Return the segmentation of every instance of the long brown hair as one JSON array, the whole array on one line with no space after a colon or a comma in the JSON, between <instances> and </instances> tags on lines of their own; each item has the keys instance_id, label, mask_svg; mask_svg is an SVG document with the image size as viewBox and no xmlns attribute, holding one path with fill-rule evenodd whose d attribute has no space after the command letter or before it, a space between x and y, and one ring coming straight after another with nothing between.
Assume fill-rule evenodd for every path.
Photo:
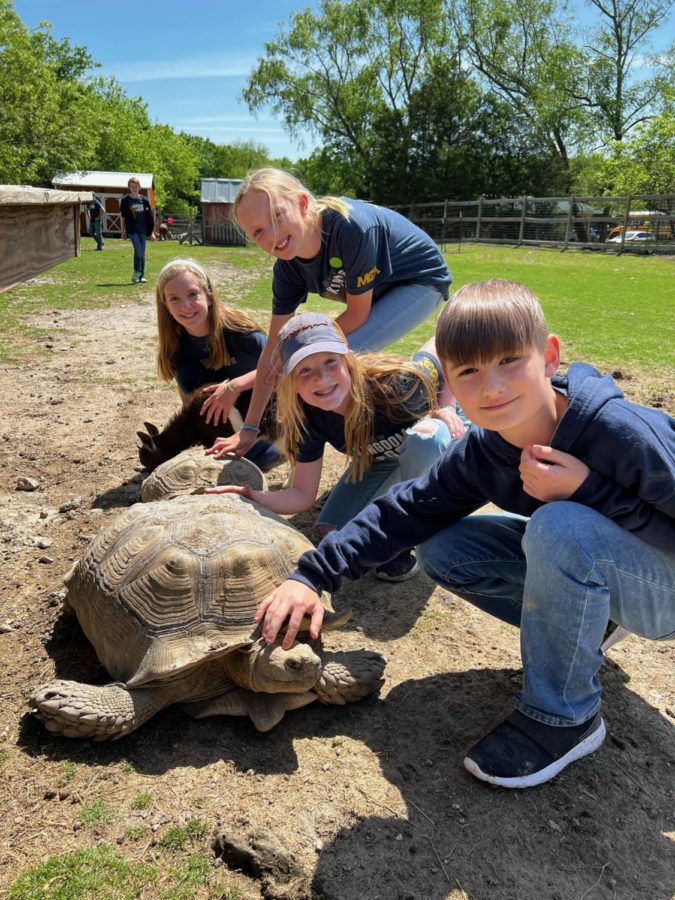
<instances>
[{"instance_id":1,"label":"long brown hair","mask_svg":"<svg viewBox=\"0 0 675 900\"><path fill-rule=\"evenodd\" d=\"M165 265L160 272L157 281L155 293L159 342L157 358L157 365L160 376L166 381L170 381L175 377L177 369L175 359L180 343L180 339L185 330L170 314L165 302L164 293L167 282L181 274L189 273L197 279L211 301L209 312L209 333L207 337L210 353L204 364L207 368L217 370L229 364L231 360L225 340L224 331L247 333L263 330L248 314L227 306L221 301L217 299L213 285L207 273L196 260L189 258L176 258Z\"/></svg>"},{"instance_id":2,"label":"long brown hair","mask_svg":"<svg viewBox=\"0 0 675 900\"><path fill-rule=\"evenodd\" d=\"M367 447L372 440L376 407L383 410L391 421L403 423L410 420L410 412L406 405L416 393L421 383L425 391L427 411L435 411L437 407L436 392L428 376L414 365L392 354L374 353L358 355L351 350L343 356L351 378L351 401L344 417L346 453L351 459L349 481L359 481L370 467L372 460ZM277 388L278 417L284 433L286 455L295 461L297 446L307 428L307 406L296 390L294 370L289 375L283 376ZM401 395L401 381L411 383Z\"/></svg>"}]
</instances>

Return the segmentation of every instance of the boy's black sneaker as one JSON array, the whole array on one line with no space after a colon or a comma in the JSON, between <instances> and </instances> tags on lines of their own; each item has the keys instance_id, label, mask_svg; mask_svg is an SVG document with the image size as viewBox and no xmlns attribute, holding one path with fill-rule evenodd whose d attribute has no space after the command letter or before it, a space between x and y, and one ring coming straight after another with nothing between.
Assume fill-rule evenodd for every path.
<instances>
[{"instance_id":1,"label":"boy's black sneaker","mask_svg":"<svg viewBox=\"0 0 675 900\"><path fill-rule=\"evenodd\" d=\"M375 568L374 574L378 579L393 582L397 582L404 581L416 575L419 571L419 567L414 550L406 550L388 562Z\"/></svg>"},{"instance_id":2,"label":"boy's black sneaker","mask_svg":"<svg viewBox=\"0 0 675 900\"><path fill-rule=\"evenodd\" d=\"M477 778L495 785L510 788L526 788L542 784L551 779L571 763L595 751L603 743L606 733L605 725L600 713L578 726L562 727L546 725L528 717L518 711L514 712L470 750L464 761L465 768Z\"/></svg>"}]
</instances>

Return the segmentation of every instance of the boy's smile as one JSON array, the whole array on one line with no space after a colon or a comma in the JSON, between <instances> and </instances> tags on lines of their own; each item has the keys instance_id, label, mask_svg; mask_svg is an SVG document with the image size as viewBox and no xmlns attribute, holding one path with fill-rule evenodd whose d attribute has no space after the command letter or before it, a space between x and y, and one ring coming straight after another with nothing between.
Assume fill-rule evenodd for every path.
<instances>
[{"instance_id":1,"label":"boy's smile","mask_svg":"<svg viewBox=\"0 0 675 900\"><path fill-rule=\"evenodd\" d=\"M471 365L453 366L447 362L444 367L448 384L467 416L478 425L486 429L496 431L510 443L521 448L533 443L548 444L555 429L559 416L556 405L556 395L549 380L558 367L560 355L559 341L555 335L549 335L543 351L530 346L520 353Z\"/></svg>"}]
</instances>

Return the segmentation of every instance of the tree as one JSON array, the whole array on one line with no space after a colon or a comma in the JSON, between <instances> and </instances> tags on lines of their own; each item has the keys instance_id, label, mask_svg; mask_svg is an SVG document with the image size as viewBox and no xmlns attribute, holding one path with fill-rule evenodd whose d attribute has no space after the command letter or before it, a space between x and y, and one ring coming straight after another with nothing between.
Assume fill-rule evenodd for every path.
<instances>
[{"instance_id":1,"label":"tree","mask_svg":"<svg viewBox=\"0 0 675 900\"><path fill-rule=\"evenodd\" d=\"M307 133L320 138L325 149L333 158L343 157L351 162L358 193L376 200L384 167L397 170L396 182L404 184L408 154L415 141L415 122L409 117L412 101L433 70L439 71L442 60L448 65L449 31L440 0L322 0L318 14L309 9L294 14L276 41L266 44L264 59L260 60L242 95L253 112L269 105L282 117L290 133L299 136Z\"/></svg>"},{"instance_id":2,"label":"tree","mask_svg":"<svg viewBox=\"0 0 675 900\"><path fill-rule=\"evenodd\" d=\"M583 146L589 132L589 117L575 95L579 84L585 84L583 55L569 39L570 23L564 8L559 7L559 0L459 0L450 7L450 15L454 23L460 44L470 61L487 81L491 89L514 109L518 120L526 122L537 143L544 143L547 157L557 156L560 171L567 173L566 191L570 186L570 158L576 149Z\"/></svg>"},{"instance_id":3,"label":"tree","mask_svg":"<svg viewBox=\"0 0 675 900\"><path fill-rule=\"evenodd\" d=\"M622 141L628 132L653 114L653 105L659 93L659 86L653 76L643 81L636 81L632 77L638 51L646 52L651 34L662 24L673 4L671 0L588 0L589 4L599 12L601 20L591 37L588 48L590 55L588 95L584 99L588 106L598 112L603 132L615 141Z\"/></svg>"},{"instance_id":4,"label":"tree","mask_svg":"<svg viewBox=\"0 0 675 900\"><path fill-rule=\"evenodd\" d=\"M93 119L92 90L82 77L94 63L84 48L71 46L67 38L57 42L46 23L31 32L24 25L14 10L10 0L0 0L0 180L9 183L27 183L49 186L57 170L67 161L70 167L79 167L90 156L96 140Z\"/></svg>"}]
</instances>

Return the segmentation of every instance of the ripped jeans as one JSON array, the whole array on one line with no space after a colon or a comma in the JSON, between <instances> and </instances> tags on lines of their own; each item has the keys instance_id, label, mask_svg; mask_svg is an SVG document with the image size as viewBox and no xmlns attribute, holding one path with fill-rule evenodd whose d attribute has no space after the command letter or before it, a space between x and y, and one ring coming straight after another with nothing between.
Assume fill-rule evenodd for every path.
<instances>
[{"instance_id":1,"label":"ripped jeans","mask_svg":"<svg viewBox=\"0 0 675 900\"><path fill-rule=\"evenodd\" d=\"M320 528L340 528L372 501L385 493L390 487L402 481L416 478L427 472L448 446L452 439L447 425L439 419L425 417L406 431L407 436L400 446L399 453L392 458L374 462L361 479L355 482L348 481L349 468L341 477L331 492L316 523Z\"/></svg>"}]
</instances>

